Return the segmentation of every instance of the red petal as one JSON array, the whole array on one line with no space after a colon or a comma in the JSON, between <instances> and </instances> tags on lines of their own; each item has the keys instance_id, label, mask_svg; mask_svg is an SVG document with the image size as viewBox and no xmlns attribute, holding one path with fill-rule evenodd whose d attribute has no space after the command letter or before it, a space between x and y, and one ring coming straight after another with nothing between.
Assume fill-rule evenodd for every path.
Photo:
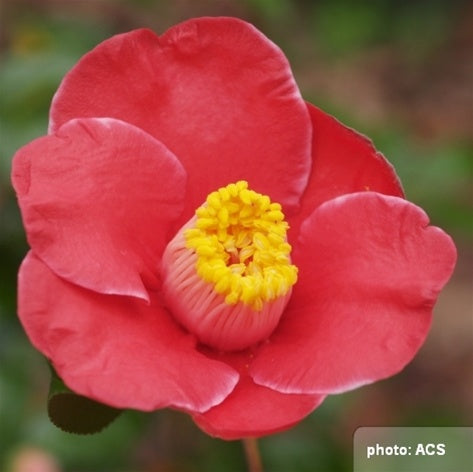
<instances>
[{"instance_id":1,"label":"red petal","mask_svg":"<svg viewBox=\"0 0 473 472\"><path fill-rule=\"evenodd\" d=\"M246 437L257 437L283 431L300 421L321 404L326 396L320 395L311 395L283 394L268 388L257 385L252 381L247 372L249 363L253 360L251 354L245 353L220 355L215 357L232 366L240 372L240 380L233 392L222 403L203 413L193 415L195 423L208 434L227 440L240 439Z\"/></svg>"},{"instance_id":2,"label":"red petal","mask_svg":"<svg viewBox=\"0 0 473 472\"><path fill-rule=\"evenodd\" d=\"M455 246L449 236L436 227L428 227L428 217L421 209L402 199L369 192L339 197L320 206L302 226L293 261L299 268L299 281L295 286L291 300L280 324L268 344L263 346L249 370L255 382L284 392L305 393L337 393L396 374L412 359L424 341L430 325L432 309L438 294L452 273L456 258Z\"/></svg>"},{"instance_id":3,"label":"red petal","mask_svg":"<svg viewBox=\"0 0 473 472\"><path fill-rule=\"evenodd\" d=\"M241 179L248 180L252 188L289 207L296 207L306 184L310 167L311 125L306 106L301 98L286 58L278 48L251 25L235 18L201 18L190 20L175 26L159 37L149 30L138 30L110 38L83 57L62 82L52 104L50 128L53 132L70 118L92 116L111 116L134 124L158 138L179 157L189 175L187 208L181 222L186 222L211 191Z\"/></svg>"},{"instance_id":4,"label":"red petal","mask_svg":"<svg viewBox=\"0 0 473 472\"><path fill-rule=\"evenodd\" d=\"M388 195L403 197L403 191L399 180L391 164L374 147L372 143L368 138L345 126L329 115L312 105L307 103L314 129L312 148L312 170L307 188L302 199L299 213L290 220L293 238L297 233L297 229L316 207L326 201L345 194L369 190Z\"/></svg>"},{"instance_id":5,"label":"red petal","mask_svg":"<svg viewBox=\"0 0 473 472\"><path fill-rule=\"evenodd\" d=\"M131 295L148 300L148 295L143 283L155 285L160 257L169 238L171 226L182 210L185 184L185 174L179 162L169 150L149 135L131 125L112 119L71 120L55 134L40 138L19 150L14 159L12 177L17 192L30 245L38 256L57 274L74 283L101 293Z\"/></svg>"},{"instance_id":6,"label":"red petal","mask_svg":"<svg viewBox=\"0 0 473 472\"><path fill-rule=\"evenodd\" d=\"M152 293L150 305L134 298L99 294L73 285L54 275L31 251L21 266L19 277L19 316L27 333L35 347L51 360L57 372L67 385L77 393L118 408L133 408L147 411L168 406L201 412L221 402L233 389L238 380L237 372L225 364L208 358L196 350L194 338L184 332L174 323Z\"/></svg>"}]
</instances>

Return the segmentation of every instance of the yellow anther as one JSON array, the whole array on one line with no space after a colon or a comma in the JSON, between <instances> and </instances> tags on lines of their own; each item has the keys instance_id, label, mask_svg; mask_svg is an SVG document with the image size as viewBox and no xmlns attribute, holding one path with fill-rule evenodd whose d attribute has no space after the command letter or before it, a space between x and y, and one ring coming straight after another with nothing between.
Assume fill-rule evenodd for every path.
<instances>
[{"instance_id":1,"label":"yellow anther","mask_svg":"<svg viewBox=\"0 0 473 472\"><path fill-rule=\"evenodd\" d=\"M239 215L240 220L246 220L250 218L254 213L254 211L252 207L250 206L246 206L240 210Z\"/></svg>"},{"instance_id":2,"label":"yellow anther","mask_svg":"<svg viewBox=\"0 0 473 472\"><path fill-rule=\"evenodd\" d=\"M228 226L229 216L229 212L227 208L225 207L221 207L218 212L217 217L218 215L219 225L219 226L224 227Z\"/></svg>"},{"instance_id":3,"label":"yellow anther","mask_svg":"<svg viewBox=\"0 0 473 472\"><path fill-rule=\"evenodd\" d=\"M213 193L209 194L206 200L208 205L218 210L221 206L220 199L217 193L215 192L211 192Z\"/></svg>"},{"instance_id":4,"label":"yellow anther","mask_svg":"<svg viewBox=\"0 0 473 472\"><path fill-rule=\"evenodd\" d=\"M196 223L196 228L201 229L211 228L215 226L215 220L211 218L199 217Z\"/></svg>"},{"instance_id":5,"label":"yellow anther","mask_svg":"<svg viewBox=\"0 0 473 472\"><path fill-rule=\"evenodd\" d=\"M264 219L270 221L280 221L284 219L284 214L279 210L269 210L263 217Z\"/></svg>"},{"instance_id":6,"label":"yellow anther","mask_svg":"<svg viewBox=\"0 0 473 472\"><path fill-rule=\"evenodd\" d=\"M236 247L241 248L245 248L250 246L252 240L251 236L250 231L249 231L245 229L241 229L236 236L236 244L235 242Z\"/></svg>"},{"instance_id":7,"label":"yellow anther","mask_svg":"<svg viewBox=\"0 0 473 472\"><path fill-rule=\"evenodd\" d=\"M186 247L193 250L197 256L196 269L199 276L205 281L213 284L216 292L223 295L227 304L232 305L241 302L256 311L262 310L264 304L287 294L297 279L297 267L291 264L290 256L291 246L287 243L286 234L288 227L279 203L272 203L268 197L249 189L247 181L238 181L209 194L204 205L196 210L196 218L194 226L185 230Z\"/></svg>"},{"instance_id":8,"label":"yellow anther","mask_svg":"<svg viewBox=\"0 0 473 472\"><path fill-rule=\"evenodd\" d=\"M240 261L244 263L247 260L254 255L255 249L254 247L250 246L245 246L244 248L243 246L239 252L239 257Z\"/></svg>"},{"instance_id":9,"label":"yellow anther","mask_svg":"<svg viewBox=\"0 0 473 472\"><path fill-rule=\"evenodd\" d=\"M231 264L229 267L230 270L232 274L243 274L245 271L245 265L241 263L237 264Z\"/></svg>"},{"instance_id":10,"label":"yellow anther","mask_svg":"<svg viewBox=\"0 0 473 472\"><path fill-rule=\"evenodd\" d=\"M209 256L214 256L216 251L217 250L213 247L208 245L204 245L202 244L195 249L196 253L200 256L208 257Z\"/></svg>"},{"instance_id":11,"label":"yellow anther","mask_svg":"<svg viewBox=\"0 0 473 472\"><path fill-rule=\"evenodd\" d=\"M267 210L270 206L271 202L269 197L265 195L261 195L260 204L260 208L263 210Z\"/></svg>"},{"instance_id":12,"label":"yellow anther","mask_svg":"<svg viewBox=\"0 0 473 472\"><path fill-rule=\"evenodd\" d=\"M218 281L216 281L215 286L215 290L219 293L223 293L227 291L230 286L230 278L226 275L221 277L220 277Z\"/></svg>"},{"instance_id":13,"label":"yellow anther","mask_svg":"<svg viewBox=\"0 0 473 472\"><path fill-rule=\"evenodd\" d=\"M263 250L269 246L269 242L267 238L260 232L258 230L253 236L253 242L254 246L258 249Z\"/></svg>"},{"instance_id":14,"label":"yellow anther","mask_svg":"<svg viewBox=\"0 0 473 472\"><path fill-rule=\"evenodd\" d=\"M240 193L240 198L243 203L247 205L251 205L252 199L252 192L246 189L243 189Z\"/></svg>"},{"instance_id":15,"label":"yellow anther","mask_svg":"<svg viewBox=\"0 0 473 472\"><path fill-rule=\"evenodd\" d=\"M239 191L239 190L236 184L232 183L233 184L230 184L226 187L232 197L236 197L238 195Z\"/></svg>"},{"instance_id":16,"label":"yellow anther","mask_svg":"<svg viewBox=\"0 0 473 472\"><path fill-rule=\"evenodd\" d=\"M218 190L218 193L222 201L222 203L225 202L227 202L231 197L229 190L225 187L223 187Z\"/></svg>"}]
</instances>

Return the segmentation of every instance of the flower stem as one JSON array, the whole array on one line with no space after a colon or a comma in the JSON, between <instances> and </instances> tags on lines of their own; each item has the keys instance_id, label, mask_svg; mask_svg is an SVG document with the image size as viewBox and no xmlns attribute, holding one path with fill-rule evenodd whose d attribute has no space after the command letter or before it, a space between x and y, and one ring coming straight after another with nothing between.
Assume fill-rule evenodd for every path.
<instances>
[{"instance_id":1,"label":"flower stem","mask_svg":"<svg viewBox=\"0 0 473 472\"><path fill-rule=\"evenodd\" d=\"M245 438L242 440L244 448L248 466L248 472L263 472L263 469L260 452L258 446L257 440L254 438Z\"/></svg>"}]
</instances>

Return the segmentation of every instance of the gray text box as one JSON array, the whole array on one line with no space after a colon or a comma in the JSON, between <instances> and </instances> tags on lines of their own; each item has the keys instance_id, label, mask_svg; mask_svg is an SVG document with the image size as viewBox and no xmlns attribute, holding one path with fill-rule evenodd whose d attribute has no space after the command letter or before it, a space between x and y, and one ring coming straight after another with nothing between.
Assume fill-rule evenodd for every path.
<instances>
[{"instance_id":1,"label":"gray text box","mask_svg":"<svg viewBox=\"0 0 473 472\"><path fill-rule=\"evenodd\" d=\"M473 427L360 427L354 433L354 472L473 472Z\"/></svg>"}]
</instances>

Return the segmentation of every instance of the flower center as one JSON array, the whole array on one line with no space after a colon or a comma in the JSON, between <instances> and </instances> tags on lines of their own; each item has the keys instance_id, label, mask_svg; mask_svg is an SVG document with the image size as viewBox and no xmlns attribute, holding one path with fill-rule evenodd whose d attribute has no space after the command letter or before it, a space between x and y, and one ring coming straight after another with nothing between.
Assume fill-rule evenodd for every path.
<instances>
[{"instance_id":1,"label":"flower center","mask_svg":"<svg viewBox=\"0 0 473 472\"><path fill-rule=\"evenodd\" d=\"M276 326L290 296L292 287L297 279L297 267L291 264L290 255L291 247L287 242L286 235L288 227L279 203L272 203L269 197L248 189L247 181L239 181L210 193L203 205L196 210L196 214L177 234L167 247L163 256L163 292L167 303L177 320L198 337L201 342L224 350L243 349L267 337Z\"/></svg>"},{"instance_id":2,"label":"flower center","mask_svg":"<svg viewBox=\"0 0 473 472\"><path fill-rule=\"evenodd\" d=\"M195 227L185 230L186 247L195 251L197 255L197 272L205 281L214 284L215 291L225 296L225 302L231 305L241 302L248 305L256 311L260 311L265 303L286 294L297 278L297 267L291 265L289 255L292 247L286 241L287 225L279 203L271 203L269 197L248 189L248 182L240 181L211 193L207 198L206 204L197 209Z\"/></svg>"}]
</instances>

